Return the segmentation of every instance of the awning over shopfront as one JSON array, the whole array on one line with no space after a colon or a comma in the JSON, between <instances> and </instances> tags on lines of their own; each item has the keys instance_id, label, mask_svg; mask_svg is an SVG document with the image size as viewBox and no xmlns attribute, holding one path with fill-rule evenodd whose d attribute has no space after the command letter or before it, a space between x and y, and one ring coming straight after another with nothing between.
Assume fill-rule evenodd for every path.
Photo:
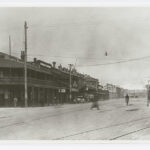
<instances>
[{"instance_id":1,"label":"awning over shopfront","mask_svg":"<svg viewBox=\"0 0 150 150\"><path fill-rule=\"evenodd\" d=\"M79 90L75 88L72 88L71 91L74 92L79 92Z\"/></svg>"}]
</instances>

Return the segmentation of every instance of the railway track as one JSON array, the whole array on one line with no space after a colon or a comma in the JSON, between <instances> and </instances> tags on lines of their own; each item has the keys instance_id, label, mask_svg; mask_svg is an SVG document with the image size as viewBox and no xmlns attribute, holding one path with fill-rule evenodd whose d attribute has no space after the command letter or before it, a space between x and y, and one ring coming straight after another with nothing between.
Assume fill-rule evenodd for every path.
<instances>
[{"instance_id":1,"label":"railway track","mask_svg":"<svg viewBox=\"0 0 150 150\"><path fill-rule=\"evenodd\" d=\"M1 126L0 125L0 130L2 128L6 128L12 126L16 126L30 123L31 122L40 120L48 118L62 116L63 115L67 115L65 114L69 115L67 114L76 112L80 111L84 111L88 109L87 108L85 109L81 109L70 111L65 112L60 114L61 113L51 115L47 115L43 117L37 118L27 121L23 122L24 121L14 123ZM100 113L109 111L113 111L115 109L107 109L109 110L104 110L98 112ZM11 118L9 117L0 117L0 119Z\"/></svg>"},{"instance_id":2,"label":"railway track","mask_svg":"<svg viewBox=\"0 0 150 150\"><path fill-rule=\"evenodd\" d=\"M89 130L87 130L85 131L72 134L61 137L55 138L51 140L62 140L66 138L72 137L80 135L87 133L93 132L104 129L109 128L115 127L123 125L132 123L133 122L137 122L143 120L149 119L150 117L143 117L145 118L141 118L129 121L116 124L114 124L102 127ZM124 134L120 135L110 139L108 140L114 140L127 135L132 134L136 132L138 132L142 130L144 130L150 128L150 127L145 127L140 129Z\"/></svg>"},{"instance_id":3,"label":"railway track","mask_svg":"<svg viewBox=\"0 0 150 150\"><path fill-rule=\"evenodd\" d=\"M85 108L76 109L69 111L64 112L60 114L60 112L56 114L46 115L43 117L36 118L28 121L23 121L10 124L1 126L0 129L9 127L13 126L17 126L21 125L28 124L31 122L44 119L47 118L55 117L68 114L80 111L84 111L88 109L89 109L89 105L87 109L87 107ZM53 140L60 140L71 137L84 134L84 133L88 133L108 128L115 127L127 124L138 121L143 120L149 119L150 117L143 117L145 118L140 118L133 120L129 121L116 124L114 124L102 127L89 130L83 131L84 132L80 132L73 134L67 135L65 136L52 139ZM117 136L109 140L114 140L127 135L132 134L136 132L150 128L150 127L145 127L147 128L142 128L138 130L124 134ZM98 113L109 112L109 111L113 111L117 109L121 109L127 106L114 106L114 108L112 109L107 109L98 111L97 116L98 114Z\"/></svg>"},{"instance_id":4,"label":"railway track","mask_svg":"<svg viewBox=\"0 0 150 150\"><path fill-rule=\"evenodd\" d=\"M141 128L137 130L136 130L123 134L110 139L108 140L115 140L125 136L133 134L147 129L150 129L150 126L142 128Z\"/></svg>"},{"instance_id":5,"label":"railway track","mask_svg":"<svg viewBox=\"0 0 150 150\"><path fill-rule=\"evenodd\" d=\"M75 112L88 110L91 108L89 106L85 108L76 109L72 110L72 109L68 111L62 112L64 113L60 112L62 113L59 112L55 114L46 115L43 117L36 118L29 121L34 121L43 119L51 117L55 117L64 115L68 114L69 116L69 113L74 113ZM114 106L116 107L113 109L106 109L98 111L98 113L100 113L112 111L116 110L116 108L119 109L124 108L122 107L127 107L125 106ZM1 115L0 120L2 119L11 118L11 116L2 116ZM39 114L42 115L44 114ZM102 106L104 106L103 104Z\"/></svg>"}]
</instances>

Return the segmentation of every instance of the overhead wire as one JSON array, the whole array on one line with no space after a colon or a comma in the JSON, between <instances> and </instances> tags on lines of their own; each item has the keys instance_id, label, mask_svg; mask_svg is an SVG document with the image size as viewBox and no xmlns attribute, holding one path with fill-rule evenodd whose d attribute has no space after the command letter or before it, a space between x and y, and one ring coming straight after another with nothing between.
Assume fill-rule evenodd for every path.
<instances>
[{"instance_id":1,"label":"overhead wire","mask_svg":"<svg viewBox=\"0 0 150 150\"><path fill-rule=\"evenodd\" d=\"M77 59L88 59L86 60L91 59L101 59L99 58L82 57L78 57L64 56L60 56L52 55L54 56L50 55L45 55L39 54L41 55L36 54L38 55L34 54L28 54L27 56L29 57L38 56L51 57L56 58L54 57L59 58L63 58L64 59L69 58L76 59L75 64L76 67L87 67L85 66L89 67L92 66L90 67L95 66L101 66L112 65L116 64L125 63L136 61L139 61L144 60L150 58L150 56L139 57L137 58L128 59L124 60L124 59L119 61L104 63L93 64L85 65L77 65ZM18 54L20 53L14 52L11 53Z\"/></svg>"},{"instance_id":2,"label":"overhead wire","mask_svg":"<svg viewBox=\"0 0 150 150\"><path fill-rule=\"evenodd\" d=\"M85 67L100 66L112 65L114 64L127 63L129 62L142 60L150 58L150 56L147 56L143 57L129 59L125 59L127 60L122 59L118 61L113 62L101 63L93 64L77 65L75 62L76 67ZM51 56L53 55L48 56L48 55L28 54L28 57L37 56L51 57L58 58L56 57L61 58L69 58L76 59L74 58L79 59L88 59L86 60L92 59L96 59L94 60L98 59L102 59L101 58L97 58L83 57L79 57L63 56ZM73 23L65 23L60 25L56 24L50 26L46 26L43 28L47 27L45 28L54 27L65 25L67 24L67 25L71 24L72 25L76 25L74 26L79 25L83 25L76 22ZM94 22L96 23L90 22L92 23L86 23L86 25L93 25L101 23L99 22ZM37 27L38 28L39 26L32 25L31 24L29 28L33 28L32 29ZM84 23L86 22L81 22ZM106 57L108 57L107 55Z\"/></svg>"},{"instance_id":3,"label":"overhead wire","mask_svg":"<svg viewBox=\"0 0 150 150\"><path fill-rule=\"evenodd\" d=\"M97 64L83 65L77 65L77 67L85 67L88 66L86 67L95 66L103 66L116 64L125 63L136 61L142 60L150 58L150 56L145 56L143 57L134 58L130 59L124 60L114 62L104 63Z\"/></svg>"}]
</instances>

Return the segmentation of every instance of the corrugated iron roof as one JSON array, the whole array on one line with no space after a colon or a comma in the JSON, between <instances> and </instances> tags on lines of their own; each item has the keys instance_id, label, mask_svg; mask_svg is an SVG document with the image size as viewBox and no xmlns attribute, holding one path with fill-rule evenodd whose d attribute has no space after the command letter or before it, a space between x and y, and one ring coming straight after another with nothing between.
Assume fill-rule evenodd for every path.
<instances>
[{"instance_id":1,"label":"corrugated iron roof","mask_svg":"<svg viewBox=\"0 0 150 150\"><path fill-rule=\"evenodd\" d=\"M4 67L13 68L23 68L24 64L23 63L12 60L8 59L0 59L0 67Z\"/></svg>"},{"instance_id":2,"label":"corrugated iron roof","mask_svg":"<svg viewBox=\"0 0 150 150\"><path fill-rule=\"evenodd\" d=\"M0 68L24 68L24 62L20 61L13 60L9 59L5 59L1 58L0 61ZM49 74L51 74L51 70L48 70L41 67L36 66L32 64L28 63L27 66L28 69L34 70L39 72L43 72Z\"/></svg>"}]
</instances>

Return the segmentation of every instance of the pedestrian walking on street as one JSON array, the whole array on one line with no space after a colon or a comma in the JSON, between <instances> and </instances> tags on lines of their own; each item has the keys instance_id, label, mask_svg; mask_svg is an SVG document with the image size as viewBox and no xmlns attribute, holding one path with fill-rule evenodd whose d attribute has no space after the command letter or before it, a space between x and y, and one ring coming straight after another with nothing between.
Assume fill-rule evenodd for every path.
<instances>
[{"instance_id":1,"label":"pedestrian walking on street","mask_svg":"<svg viewBox=\"0 0 150 150\"><path fill-rule=\"evenodd\" d=\"M147 97L147 106L149 106L150 102L150 88L148 88Z\"/></svg>"},{"instance_id":2,"label":"pedestrian walking on street","mask_svg":"<svg viewBox=\"0 0 150 150\"><path fill-rule=\"evenodd\" d=\"M128 94L126 94L125 99L126 104L128 107L129 102L129 98Z\"/></svg>"},{"instance_id":3,"label":"pedestrian walking on street","mask_svg":"<svg viewBox=\"0 0 150 150\"><path fill-rule=\"evenodd\" d=\"M57 99L55 95L53 101L54 101L54 105L57 105Z\"/></svg>"},{"instance_id":4,"label":"pedestrian walking on street","mask_svg":"<svg viewBox=\"0 0 150 150\"><path fill-rule=\"evenodd\" d=\"M18 101L17 97L14 97L13 102L14 100L14 107L17 107L17 103Z\"/></svg>"},{"instance_id":5,"label":"pedestrian walking on street","mask_svg":"<svg viewBox=\"0 0 150 150\"><path fill-rule=\"evenodd\" d=\"M94 98L92 100L92 104L91 109L96 108L97 108L97 110L101 109L99 107L99 103L98 102L99 98L98 93L95 93Z\"/></svg>"}]
</instances>

